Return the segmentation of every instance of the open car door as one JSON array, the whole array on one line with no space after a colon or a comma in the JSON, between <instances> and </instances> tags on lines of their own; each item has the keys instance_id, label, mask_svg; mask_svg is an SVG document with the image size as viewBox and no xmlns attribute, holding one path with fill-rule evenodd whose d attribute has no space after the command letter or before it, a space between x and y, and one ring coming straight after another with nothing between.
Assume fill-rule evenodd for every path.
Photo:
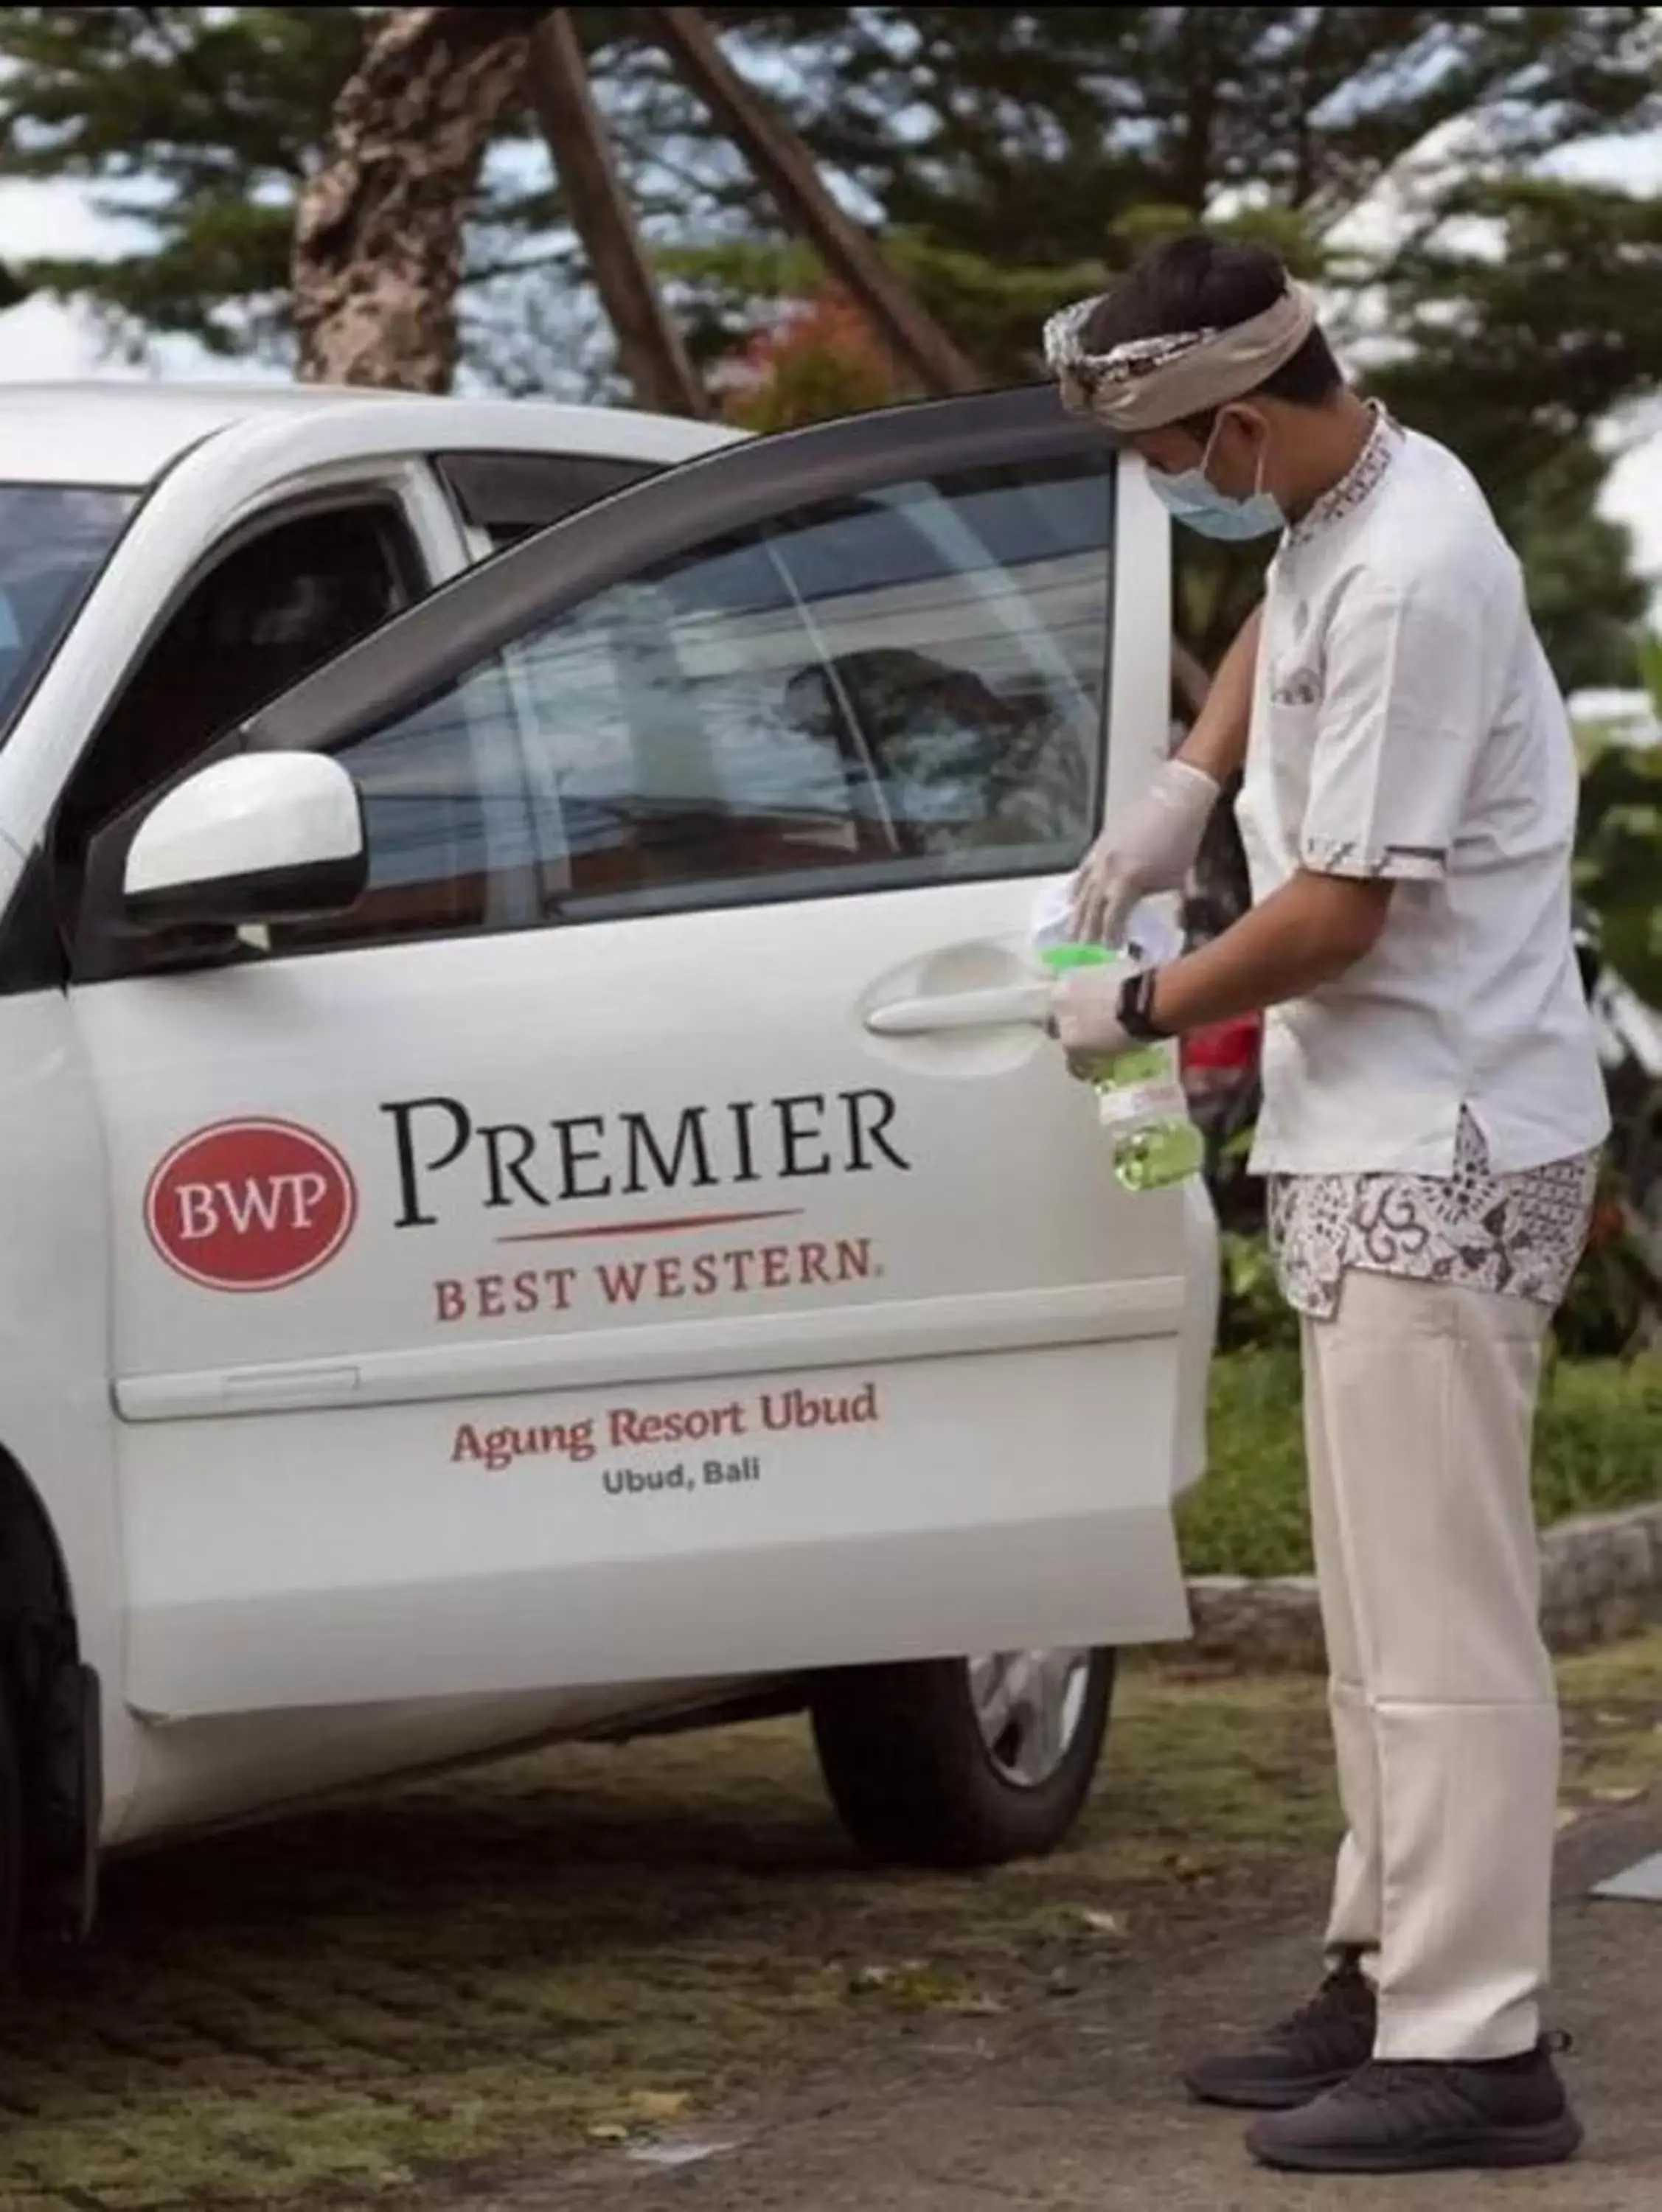
<instances>
[{"instance_id":1,"label":"open car door","mask_svg":"<svg viewBox=\"0 0 1662 2212\"><path fill-rule=\"evenodd\" d=\"M130 1683L141 1710L186 1716L1173 1637L1187 1625L1170 1515L1186 1273L1184 1198L1118 1188L1092 1102L1033 1024L1027 933L1034 900L1165 755L1168 716L1167 526L1135 465L1037 390L917 405L732 447L612 496L452 583L254 716L222 750L327 752L351 775L363 806L368 888L347 912L204 935L132 931L121 890L138 808L94 848L73 991L106 1126L119 1273L113 1340L133 1603Z\"/></svg>"}]
</instances>

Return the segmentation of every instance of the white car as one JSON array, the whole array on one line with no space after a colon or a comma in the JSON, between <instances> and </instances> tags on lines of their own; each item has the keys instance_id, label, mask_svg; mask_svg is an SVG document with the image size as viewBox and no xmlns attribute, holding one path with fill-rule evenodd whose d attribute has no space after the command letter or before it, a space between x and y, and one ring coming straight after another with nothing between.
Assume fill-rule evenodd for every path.
<instances>
[{"instance_id":1,"label":"white car","mask_svg":"<svg viewBox=\"0 0 1662 2212\"><path fill-rule=\"evenodd\" d=\"M27 1924L84 1930L102 1853L370 1777L557 1736L610 1736L808 1706L837 1807L873 1852L960 1863L1044 1848L1067 1830L1099 1758L1117 1644L1187 1633L1171 1503L1199 1471L1217 1257L1202 1190L1128 1194L1114 1182L1092 1102L1032 1024L1033 902L1163 757L1168 729L1168 525L1135 465L1037 390L922 405L764 440L632 413L315 391L10 386L0 405L0 1949Z\"/></svg>"}]
</instances>

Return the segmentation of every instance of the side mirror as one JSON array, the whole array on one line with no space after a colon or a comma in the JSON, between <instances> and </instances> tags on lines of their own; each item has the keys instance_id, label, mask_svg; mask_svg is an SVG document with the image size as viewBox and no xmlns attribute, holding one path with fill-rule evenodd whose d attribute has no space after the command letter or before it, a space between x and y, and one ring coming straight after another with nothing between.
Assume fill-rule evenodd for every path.
<instances>
[{"instance_id":1,"label":"side mirror","mask_svg":"<svg viewBox=\"0 0 1662 2212\"><path fill-rule=\"evenodd\" d=\"M233 757L209 766L166 794L142 822L129 848L123 879L124 907L129 925L148 932L192 927L228 927L317 918L348 909L367 885L368 863L360 797L349 772L326 756L304 752L259 752Z\"/></svg>"}]
</instances>

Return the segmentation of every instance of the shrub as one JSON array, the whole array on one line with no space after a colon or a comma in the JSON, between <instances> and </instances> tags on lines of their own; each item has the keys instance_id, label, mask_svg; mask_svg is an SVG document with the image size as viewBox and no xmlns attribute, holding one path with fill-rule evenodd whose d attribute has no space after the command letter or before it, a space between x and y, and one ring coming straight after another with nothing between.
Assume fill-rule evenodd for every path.
<instances>
[{"instance_id":1,"label":"shrub","mask_svg":"<svg viewBox=\"0 0 1662 2212\"><path fill-rule=\"evenodd\" d=\"M1222 1355L1215 1362L1211 1393L1211 1474L1179 1508L1179 1534L1187 1571L1260 1576L1310 1571L1312 1566L1300 1421L1297 1353L1285 1346L1268 1344ZM1534 1478L1537 1510L1543 1525L1571 1516L1641 1503L1662 1495L1662 1359L1584 1361L1556 1357L1548 1367L1537 1429Z\"/></svg>"}]
</instances>

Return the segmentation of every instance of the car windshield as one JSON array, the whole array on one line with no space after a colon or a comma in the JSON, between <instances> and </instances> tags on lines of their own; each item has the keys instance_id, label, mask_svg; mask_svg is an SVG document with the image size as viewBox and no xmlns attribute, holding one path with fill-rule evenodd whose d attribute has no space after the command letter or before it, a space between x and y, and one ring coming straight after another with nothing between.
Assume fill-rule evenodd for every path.
<instances>
[{"instance_id":1,"label":"car windshield","mask_svg":"<svg viewBox=\"0 0 1662 2212\"><path fill-rule=\"evenodd\" d=\"M0 483L0 742L7 736L138 502L137 493L64 485Z\"/></svg>"}]
</instances>

